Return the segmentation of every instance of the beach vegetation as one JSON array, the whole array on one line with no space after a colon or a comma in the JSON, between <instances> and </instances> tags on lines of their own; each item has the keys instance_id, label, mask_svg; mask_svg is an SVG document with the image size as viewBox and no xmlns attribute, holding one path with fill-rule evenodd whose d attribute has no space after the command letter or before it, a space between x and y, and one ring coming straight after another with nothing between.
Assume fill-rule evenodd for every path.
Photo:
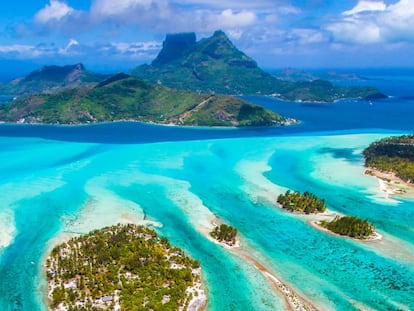
<instances>
[{"instance_id":1,"label":"beach vegetation","mask_svg":"<svg viewBox=\"0 0 414 311\"><path fill-rule=\"evenodd\" d=\"M366 220L362 219L352 216L337 216L331 221L324 220L320 222L321 226L337 234L359 239L365 239L371 236L375 231L375 227Z\"/></svg>"},{"instance_id":2,"label":"beach vegetation","mask_svg":"<svg viewBox=\"0 0 414 311\"><path fill-rule=\"evenodd\" d=\"M211 236L218 241L221 242L225 243L231 246L235 244L236 242L237 233L237 229L231 226L225 224L221 224L217 226L210 232Z\"/></svg>"},{"instance_id":3,"label":"beach vegetation","mask_svg":"<svg viewBox=\"0 0 414 311\"><path fill-rule=\"evenodd\" d=\"M305 191L303 194L297 191L293 191L288 190L285 194L280 194L277 199L277 203L281 205L285 209L292 212L296 212L308 214L315 213L324 212L326 209L325 199L319 199L315 194Z\"/></svg>"},{"instance_id":4,"label":"beach vegetation","mask_svg":"<svg viewBox=\"0 0 414 311\"><path fill-rule=\"evenodd\" d=\"M390 137L371 143L363 152L365 159L365 164L367 167L376 169L383 172L392 173L406 182L413 183L414 181L414 135L404 135L402 136Z\"/></svg>"}]
</instances>

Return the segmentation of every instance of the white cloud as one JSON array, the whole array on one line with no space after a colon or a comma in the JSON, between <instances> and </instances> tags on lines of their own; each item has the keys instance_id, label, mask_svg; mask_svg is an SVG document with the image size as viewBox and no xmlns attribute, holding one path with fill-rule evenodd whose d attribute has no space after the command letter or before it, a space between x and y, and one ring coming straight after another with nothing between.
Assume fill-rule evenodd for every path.
<instances>
[{"instance_id":1,"label":"white cloud","mask_svg":"<svg viewBox=\"0 0 414 311\"><path fill-rule=\"evenodd\" d=\"M184 5L198 7L208 8L214 10L221 10L231 8L235 10L267 10L276 8L274 0L259 0L251 1L229 0L172 0L177 5Z\"/></svg>"},{"instance_id":2,"label":"white cloud","mask_svg":"<svg viewBox=\"0 0 414 311\"><path fill-rule=\"evenodd\" d=\"M336 40L342 42L351 42L361 44L368 44L380 42L381 40L380 28L374 23L367 21L343 21L343 22L331 24L326 28L334 34Z\"/></svg>"},{"instance_id":3,"label":"white cloud","mask_svg":"<svg viewBox=\"0 0 414 311\"><path fill-rule=\"evenodd\" d=\"M154 41L149 41L147 42L142 42L128 43L122 42L112 43L113 47L114 45L118 51L123 52L139 52L148 51L159 50L162 46L160 42Z\"/></svg>"},{"instance_id":4,"label":"white cloud","mask_svg":"<svg viewBox=\"0 0 414 311\"><path fill-rule=\"evenodd\" d=\"M151 0L125 0L121 3L110 0L94 0L91 7L90 14L92 20L97 24L101 24L106 21L114 22L118 25L130 26L134 25L141 27L149 28L153 31L162 33L169 32L194 31L201 33L209 33L215 30L220 29L237 33L256 22L258 17L253 10L221 9L217 9L216 6L221 6L218 1L211 3L210 8L200 8L188 9L179 5L194 3L207 4L207 1L197 0L189 2L183 1ZM230 1L224 1L226 4Z\"/></svg>"},{"instance_id":5,"label":"white cloud","mask_svg":"<svg viewBox=\"0 0 414 311\"><path fill-rule=\"evenodd\" d=\"M125 14L135 10L139 9L150 10L151 6L156 5L156 1L150 0L124 0L120 1L106 0L94 0L91 9L91 13L98 16L105 17L113 17Z\"/></svg>"},{"instance_id":6,"label":"white cloud","mask_svg":"<svg viewBox=\"0 0 414 311\"><path fill-rule=\"evenodd\" d=\"M33 51L34 46L30 45L22 45L17 44L13 45L0 45L0 53L26 53L31 51L32 49Z\"/></svg>"},{"instance_id":7,"label":"white cloud","mask_svg":"<svg viewBox=\"0 0 414 311\"><path fill-rule=\"evenodd\" d=\"M361 44L384 43L390 43L402 41L414 42L414 1L410 0L400 0L393 4L387 5L382 1L371 1L361 0L355 7L350 10L343 12L341 18L327 25L326 30L331 31L336 41Z\"/></svg>"},{"instance_id":8,"label":"white cloud","mask_svg":"<svg viewBox=\"0 0 414 311\"><path fill-rule=\"evenodd\" d=\"M67 45L63 48L59 49L59 53L65 55L70 54L70 51L73 46L75 46L79 45L79 43L78 41L74 39L70 39Z\"/></svg>"},{"instance_id":9,"label":"white cloud","mask_svg":"<svg viewBox=\"0 0 414 311\"><path fill-rule=\"evenodd\" d=\"M0 55L6 57L12 56L13 58L22 59L33 59L53 54L50 48L43 45L34 46L32 45L20 45L14 44L16 45L0 45Z\"/></svg>"},{"instance_id":10,"label":"white cloud","mask_svg":"<svg viewBox=\"0 0 414 311\"><path fill-rule=\"evenodd\" d=\"M35 16L35 21L42 24L45 24L52 21L53 22L58 21L69 15L75 11L74 9L69 6L65 3L57 0L50 0L50 4L46 5L44 8L37 12Z\"/></svg>"},{"instance_id":11,"label":"white cloud","mask_svg":"<svg viewBox=\"0 0 414 311\"><path fill-rule=\"evenodd\" d=\"M371 1L363 0L359 2L358 2L356 6L350 10L343 12L342 15L352 15L361 13L366 12L381 11L385 11L386 7L385 3L381 1Z\"/></svg>"},{"instance_id":12,"label":"white cloud","mask_svg":"<svg viewBox=\"0 0 414 311\"><path fill-rule=\"evenodd\" d=\"M234 12L232 9L228 9L221 12L217 15L213 14L209 14L207 18L209 24L215 29L223 28L224 29L232 29L241 27L241 28L252 25L256 20L256 16L253 12L249 11Z\"/></svg>"},{"instance_id":13,"label":"white cloud","mask_svg":"<svg viewBox=\"0 0 414 311\"><path fill-rule=\"evenodd\" d=\"M314 44L317 43L325 42L328 40L327 39L320 31L312 29L293 29L290 34L290 35L294 37L295 41L302 45Z\"/></svg>"}]
</instances>

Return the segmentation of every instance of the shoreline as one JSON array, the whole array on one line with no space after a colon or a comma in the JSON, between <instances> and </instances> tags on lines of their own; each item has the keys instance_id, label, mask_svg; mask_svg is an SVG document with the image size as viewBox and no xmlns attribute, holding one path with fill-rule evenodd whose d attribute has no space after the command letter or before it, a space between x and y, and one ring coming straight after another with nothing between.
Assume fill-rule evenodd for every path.
<instances>
[{"instance_id":1,"label":"shoreline","mask_svg":"<svg viewBox=\"0 0 414 311\"><path fill-rule=\"evenodd\" d=\"M257 270L273 285L273 287L283 298L289 311L319 311L320 309L316 308L311 302L306 299L290 286L274 274L264 265L247 253L247 249L243 247L240 241L240 238L236 238L236 241L234 245L230 245L226 243L220 242L208 235L207 238L216 244L220 245L253 266ZM220 224L220 220L216 217L212 222L212 226L216 226Z\"/></svg>"},{"instance_id":2,"label":"shoreline","mask_svg":"<svg viewBox=\"0 0 414 311\"><path fill-rule=\"evenodd\" d=\"M38 288L41 294L38 295L39 300L48 311L50 307L50 281L46 279L47 271L46 261L54 247L67 242L72 238L80 236L86 233L79 233L67 231L62 231L49 240L40 261L39 266L38 277L40 281ZM191 298L188 302L186 311L203 311L207 310L208 302L208 292L203 280L201 267L192 271L193 275L199 275L199 280L194 282L192 286L186 288L186 293L191 294ZM132 224L141 225L151 228L152 224L150 223L142 224L135 222L131 222ZM184 310L184 306L180 306L179 310Z\"/></svg>"},{"instance_id":3,"label":"shoreline","mask_svg":"<svg viewBox=\"0 0 414 311\"><path fill-rule=\"evenodd\" d=\"M345 215L327 209L323 212L316 213L310 214L306 214L298 212L291 212L285 209L278 203L275 204L280 208L288 213L295 215L304 220L312 227L322 232L335 236L361 242L372 242L379 241L383 239L383 235L382 235L376 231L370 236L364 239L360 239L338 234L329 230L329 229L323 227L318 223L322 220L331 221L337 216L344 217Z\"/></svg>"},{"instance_id":4,"label":"shoreline","mask_svg":"<svg viewBox=\"0 0 414 311\"><path fill-rule=\"evenodd\" d=\"M288 285L273 273L264 265L250 255L246 252L247 250L241 247L231 248L231 251L250 264L257 270L272 284L274 289L284 298L286 305L290 311L318 311L321 310L314 306L311 302L306 299L290 286Z\"/></svg>"},{"instance_id":5,"label":"shoreline","mask_svg":"<svg viewBox=\"0 0 414 311\"><path fill-rule=\"evenodd\" d=\"M201 130L206 129L229 130L234 130L248 128L274 128L290 126L298 125L302 122L296 119L285 117L286 121L280 124L264 125L249 125L239 126L235 125L221 126L216 125L212 126L206 125L188 125L173 123L160 123L152 121L146 121L131 119L110 120L104 121L93 122L85 123L49 123L17 121L13 122L4 121L0 121L0 124L6 125L27 126L48 126L71 127L81 127L102 125L106 124L121 123L136 123L153 126L157 126L175 128L184 128L199 129Z\"/></svg>"},{"instance_id":6,"label":"shoreline","mask_svg":"<svg viewBox=\"0 0 414 311\"><path fill-rule=\"evenodd\" d=\"M319 224L319 220L308 220L307 223L317 230L339 237L348 239L360 242L374 242L379 241L383 239L383 235L379 234L376 230L373 234L366 238L361 239L355 238L345 235L341 235L331 231L328 229L323 227Z\"/></svg>"},{"instance_id":7,"label":"shoreline","mask_svg":"<svg viewBox=\"0 0 414 311\"><path fill-rule=\"evenodd\" d=\"M381 171L375 168L369 167L365 169L363 174L366 176L374 177L378 180L379 186L379 191L384 194L387 199L393 196L397 196L409 198L414 198L414 184L407 183L400 178L395 175L394 173Z\"/></svg>"}]
</instances>

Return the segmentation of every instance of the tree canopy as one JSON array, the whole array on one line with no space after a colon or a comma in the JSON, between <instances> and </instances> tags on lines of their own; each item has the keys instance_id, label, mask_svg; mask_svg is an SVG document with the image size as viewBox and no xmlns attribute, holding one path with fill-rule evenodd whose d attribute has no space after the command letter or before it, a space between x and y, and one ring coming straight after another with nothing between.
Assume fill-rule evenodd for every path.
<instances>
[{"instance_id":1,"label":"tree canopy","mask_svg":"<svg viewBox=\"0 0 414 311\"><path fill-rule=\"evenodd\" d=\"M171 246L167 239L158 237L154 231L146 227L128 224L109 227L75 238L54 248L46 262L50 304L53 310L63 306L71 310L113 310L116 303L124 310L178 310L180 306L185 308L193 295L185 290L193 285L195 281L200 279L199 263L185 255L181 249Z\"/></svg>"},{"instance_id":2,"label":"tree canopy","mask_svg":"<svg viewBox=\"0 0 414 311\"><path fill-rule=\"evenodd\" d=\"M369 147L364 150L365 164L368 167L377 169L383 171L393 173L398 177L407 182L414 182L414 135L405 135L401 136L384 138L369 145Z\"/></svg>"},{"instance_id":3,"label":"tree canopy","mask_svg":"<svg viewBox=\"0 0 414 311\"><path fill-rule=\"evenodd\" d=\"M324 212L326 209L326 207L324 199L320 199L315 195L307 191L302 194L298 191L292 192L289 190L284 194L280 194L277 199L277 203L279 203L283 208L288 210L292 212L299 212L307 214L315 213L320 212Z\"/></svg>"},{"instance_id":4,"label":"tree canopy","mask_svg":"<svg viewBox=\"0 0 414 311\"><path fill-rule=\"evenodd\" d=\"M375 226L371 225L367 220L360 219L356 217L352 216L345 216L341 217L337 216L331 221L323 221L319 224L323 227L333 232L338 234L360 239L365 239L372 235L375 230Z\"/></svg>"},{"instance_id":5,"label":"tree canopy","mask_svg":"<svg viewBox=\"0 0 414 311\"><path fill-rule=\"evenodd\" d=\"M210 233L210 235L218 241L223 242L230 245L234 245L236 241L237 231L237 229L228 225L224 224L220 224L220 225L215 227Z\"/></svg>"}]
</instances>

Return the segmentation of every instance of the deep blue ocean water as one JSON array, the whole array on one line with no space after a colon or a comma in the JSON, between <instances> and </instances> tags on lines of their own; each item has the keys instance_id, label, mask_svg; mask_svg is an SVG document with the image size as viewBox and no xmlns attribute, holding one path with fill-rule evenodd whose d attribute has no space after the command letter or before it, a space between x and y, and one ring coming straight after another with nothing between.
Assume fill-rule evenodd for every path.
<instances>
[{"instance_id":1,"label":"deep blue ocean water","mask_svg":"<svg viewBox=\"0 0 414 311\"><path fill-rule=\"evenodd\" d=\"M413 132L414 92L414 78L409 75L393 75L373 72L370 81L343 81L339 83L376 85L392 98L376 101L343 101L332 104L291 103L263 97L246 97L251 101L302 121L300 125L278 128L229 129L207 129L181 128L133 123L113 123L83 126L0 125L0 310L45 310L44 298L45 282L41 269L45 254L52 240L64 234L81 233L120 221L144 221L154 223L157 231L200 261L209 296L209 310L281 310L285 308L283 299L254 267L228 250L211 242L205 235L210 219L217 217L239 229L243 245L253 257L323 310L414 310L414 201L400 198L387 198L378 189L375 178L363 176L362 150L372 141L393 134ZM308 190L326 199L331 210L369 219L385 237L381 242L361 243L323 233L310 226L303 217L287 213L275 207L274 202L278 194L288 188L301 191Z\"/></svg>"}]
</instances>

